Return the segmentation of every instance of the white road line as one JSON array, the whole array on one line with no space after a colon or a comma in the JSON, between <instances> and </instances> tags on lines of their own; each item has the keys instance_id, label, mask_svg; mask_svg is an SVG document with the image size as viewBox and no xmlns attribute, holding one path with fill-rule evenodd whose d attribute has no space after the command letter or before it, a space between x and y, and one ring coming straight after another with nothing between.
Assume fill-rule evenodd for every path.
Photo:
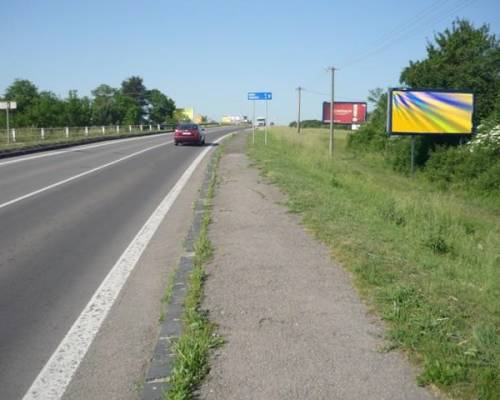
<instances>
[{"instance_id":1,"label":"white road line","mask_svg":"<svg viewBox=\"0 0 500 400\"><path fill-rule=\"evenodd\" d=\"M149 242L176 199L189 180L196 168L211 148L209 147L202 151L186 170L134 238L108 274L48 361L24 396L22 400L56 400L61 399L74 374L89 348L120 292ZM214 142L218 143L232 133L228 133Z\"/></svg>"},{"instance_id":2,"label":"white road line","mask_svg":"<svg viewBox=\"0 0 500 400\"><path fill-rule=\"evenodd\" d=\"M149 147L120 158L111 162L107 163L73 176L37 190L11 200L4 203L0 204L0 209L16 203L25 199L29 198L46 191L62 185L77 179L98 171L128 159L135 156L159 147L167 145L173 143L173 141L168 141L160 144Z\"/></svg>"},{"instance_id":3,"label":"white road line","mask_svg":"<svg viewBox=\"0 0 500 400\"><path fill-rule=\"evenodd\" d=\"M137 137L125 138L126 139L110 140L105 142L97 143L99 144L81 145L77 146L68 148L63 150L53 151L48 150L48 152L19 158L10 159L6 161L0 162L0 167L12 164L35 159L49 157L68 153L73 152L101 147L120 143L128 141L129 142L166 136L172 134L172 132L167 133Z\"/></svg>"}]
</instances>

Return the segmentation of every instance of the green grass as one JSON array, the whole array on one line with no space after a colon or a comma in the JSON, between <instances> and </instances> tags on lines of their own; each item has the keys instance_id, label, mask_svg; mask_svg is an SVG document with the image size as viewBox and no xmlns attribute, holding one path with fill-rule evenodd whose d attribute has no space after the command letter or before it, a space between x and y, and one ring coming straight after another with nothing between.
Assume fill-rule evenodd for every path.
<instances>
[{"instance_id":1,"label":"green grass","mask_svg":"<svg viewBox=\"0 0 500 400\"><path fill-rule=\"evenodd\" d=\"M204 264L211 260L213 256L213 247L208 236L208 229L210 222L211 204L215 188L217 166L223 150L223 145L216 152L212 161L214 165L206 200L205 211L200 231L195 244L194 267L189 279L188 290L184 304L183 327L183 332L175 347L176 359L170 379L170 390L164 395L165 399L172 400L190 399L194 391L208 372L209 368L208 362L210 350L222 344L222 338L216 334L216 326L208 320L206 313L199 308L203 297L203 282L205 277Z\"/></svg>"},{"instance_id":2,"label":"green grass","mask_svg":"<svg viewBox=\"0 0 500 400\"><path fill-rule=\"evenodd\" d=\"M433 384L454 397L468 399L494 399L500 392L500 202L485 201L455 192L444 192L417 175L410 178L394 173L379 155L356 155L345 151L346 132L337 131L335 156L332 161L328 156L328 130L308 129L298 136L293 129L275 128L270 133L268 146L264 146L261 134L254 147L249 142L249 154L267 177L287 193L287 204L291 212L302 214L303 225L332 249L332 256L353 273L356 285L365 299L387 323L389 337L394 347L404 350L422 369L418 379L420 384Z\"/></svg>"},{"instance_id":3,"label":"green grass","mask_svg":"<svg viewBox=\"0 0 500 400\"><path fill-rule=\"evenodd\" d=\"M168 277L167 284L166 289L165 287L164 293L161 300L162 306L163 306L161 311L159 321L163 322L165 318L166 309L170 301L172 295L175 282L175 278L177 273L178 268L176 266L170 273Z\"/></svg>"}]
</instances>

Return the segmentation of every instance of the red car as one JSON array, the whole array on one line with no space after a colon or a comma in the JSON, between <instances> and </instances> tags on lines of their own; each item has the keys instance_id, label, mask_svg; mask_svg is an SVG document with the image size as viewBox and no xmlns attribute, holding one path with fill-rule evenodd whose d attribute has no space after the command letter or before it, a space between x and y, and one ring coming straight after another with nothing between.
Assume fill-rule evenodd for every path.
<instances>
[{"instance_id":1,"label":"red car","mask_svg":"<svg viewBox=\"0 0 500 400\"><path fill-rule=\"evenodd\" d=\"M205 128L199 125L195 124L180 124L175 128L174 138L174 142L176 146L180 143L184 145L184 143L201 145L205 144Z\"/></svg>"}]
</instances>

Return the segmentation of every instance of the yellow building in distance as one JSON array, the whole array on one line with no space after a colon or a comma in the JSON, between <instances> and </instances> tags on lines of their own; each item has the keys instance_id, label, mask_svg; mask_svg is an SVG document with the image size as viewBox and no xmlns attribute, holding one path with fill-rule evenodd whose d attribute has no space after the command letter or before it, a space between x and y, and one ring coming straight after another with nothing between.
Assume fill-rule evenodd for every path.
<instances>
[{"instance_id":1,"label":"yellow building in distance","mask_svg":"<svg viewBox=\"0 0 500 400\"><path fill-rule=\"evenodd\" d=\"M176 119L180 121L194 121L195 116L194 112L194 108L178 108L180 109L176 109L174 115L175 119Z\"/></svg>"}]
</instances>

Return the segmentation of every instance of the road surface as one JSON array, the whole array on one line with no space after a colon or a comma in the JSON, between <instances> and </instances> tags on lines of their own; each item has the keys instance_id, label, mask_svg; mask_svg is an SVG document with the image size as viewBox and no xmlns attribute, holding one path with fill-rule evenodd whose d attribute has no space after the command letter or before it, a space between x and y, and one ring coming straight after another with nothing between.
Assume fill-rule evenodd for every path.
<instances>
[{"instance_id":1,"label":"road surface","mask_svg":"<svg viewBox=\"0 0 500 400\"><path fill-rule=\"evenodd\" d=\"M21 399L73 323L122 253L151 214L202 149L195 146L174 147L171 133L154 136L107 142L9 159L0 160L0 399ZM207 131L207 142L212 142L235 128L216 128Z\"/></svg>"}]
</instances>

